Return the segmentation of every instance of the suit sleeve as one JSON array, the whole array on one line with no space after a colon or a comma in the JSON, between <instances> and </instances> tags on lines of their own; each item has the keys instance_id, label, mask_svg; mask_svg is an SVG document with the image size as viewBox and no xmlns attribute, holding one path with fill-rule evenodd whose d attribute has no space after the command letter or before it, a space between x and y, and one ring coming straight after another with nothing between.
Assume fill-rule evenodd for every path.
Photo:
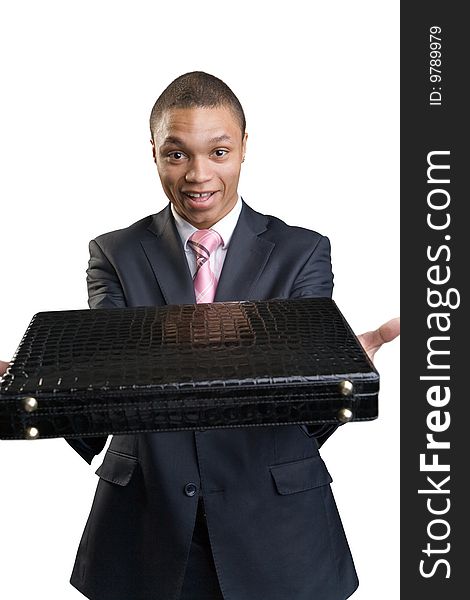
<instances>
[{"instance_id":1,"label":"suit sleeve","mask_svg":"<svg viewBox=\"0 0 470 600\"><path fill-rule=\"evenodd\" d=\"M321 237L311 253L308 259L300 271L294 283L290 296L290 298L315 297L331 297L333 288L333 276L331 262L331 249L328 237ZM319 447L336 431L340 424L328 424L308 425L302 425L307 434L315 438Z\"/></svg>"},{"instance_id":2,"label":"suit sleeve","mask_svg":"<svg viewBox=\"0 0 470 600\"><path fill-rule=\"evenodd\" d=\"M313 249L307 260L299 272L296 278L290 294L290 298L313 297L331 297L333 289L333 276L331 262L331 249L328 237L320 237Z\"/></svg>"},{"instance_id":3,"label":"suit sleeve","mask_svg":"<svg viewBox=\"0 0 470 600\"><path fill-rule=\"evenodd\" d=\"M87 271L88 301L90 308L104 308L125 307L126 304L123 291L117 274L103 251L97 242L93 240L89 246L90 255L89 264ZM97 437L75 438L66 438L67 443L90 465L93 458L102 451L106 444L107 436L95 436Z\"/></svg>"},{"instance_id":4,"label":"suit sleeve","mask_svg":"<svg viewBox=\"0 0 470 600\"><path fill-rule=\"evenodd\" d=\"M90 257L87 271L88 303L91 308L118 308L127 306L125 299L123 290L117 273L97 241L92 240L89 245Z\"/></svg>"}]
</instances>

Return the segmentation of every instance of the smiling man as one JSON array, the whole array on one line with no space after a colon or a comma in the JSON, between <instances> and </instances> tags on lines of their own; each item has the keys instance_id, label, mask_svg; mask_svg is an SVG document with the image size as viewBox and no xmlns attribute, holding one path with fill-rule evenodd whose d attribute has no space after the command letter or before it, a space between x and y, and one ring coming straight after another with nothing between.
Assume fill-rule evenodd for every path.
<instances>
[{"instance_id":1,"label":"smiling man","mask_svg":"<svg viewBox=\"0 0 470 600\"><path fill-rule=\"evenodd\" d=\"M70 582L91 600L342 600L351 595L359 583L330 487L331 478L319 454L319 447L337 429L335 425L311 427L293 426L114 435L97 473L100 479L78 551ZM235 95L220 79L201 72L183 74L168 86L154 105L150 120L153 154L160 180L169 203L159 214L151 215L125 229L101 235L91 242L88 275L89 304L92 308L291 298L332 295L333 281L328 238L255 211L240 198L237 189L247 141L243 109ZM107 437L66 441L89 463L104 448ZM374 351L399 332L394 325L366 334L367 347Z\"/></svg>"},{"instance_id":2,"label":"smiling man","mask_svg":"<svg viewBox=\"0 0 470 600\"><path fill-rule=\"evenodd\" d=\"M154 157L164 192L170 200L176 212L188 222L200 229L209 228L223 218L235 207L238 197L237 190L241 166L246 150L247 134L243 132L233 110L225 106L166 109L158 119L158 106L152 113L152 145Z\"/></svg>"}]
</instances>

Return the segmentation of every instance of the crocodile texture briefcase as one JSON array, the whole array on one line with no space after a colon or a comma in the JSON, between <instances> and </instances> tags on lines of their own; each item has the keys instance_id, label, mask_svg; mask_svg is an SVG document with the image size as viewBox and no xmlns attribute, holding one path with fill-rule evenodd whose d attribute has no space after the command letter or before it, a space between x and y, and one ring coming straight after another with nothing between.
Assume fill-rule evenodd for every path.
<instances>
[{"instance_id":1,"label":"crocodile texture briefcase","mask_svg":"<svg viewBox=\"0 0 470 600\"><path fill-rule=\"evenodd\" d=\"M301 423L307 424L370 420L377 417L379 375L333 300L326 298L295 299L108 309L41 312L34 316L0 385L0 439L29 439L230 427L244 427Z\"/></svg>"}]
</instances>

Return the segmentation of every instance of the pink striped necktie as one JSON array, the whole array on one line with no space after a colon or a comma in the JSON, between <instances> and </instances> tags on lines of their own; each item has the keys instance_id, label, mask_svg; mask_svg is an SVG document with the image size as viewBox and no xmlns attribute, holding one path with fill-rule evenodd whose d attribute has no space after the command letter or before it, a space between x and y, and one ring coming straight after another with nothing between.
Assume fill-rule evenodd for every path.
<instances>
[{"instance_id":1,"label":"pink striped necktie","mask_svg":"<svg viewBox=\"0 0 470 600\"><path fill-rule=\"evenodd\" d=\"M213 302L218 281L211 268L210 259L211 254L223 243L221 236L215 231L211 229L201 229L194 232L190 237L187 242L195 254L196 260L196 272L194 276L194 287L197 303L208 303Z\"/></svg>"}]
</instances>

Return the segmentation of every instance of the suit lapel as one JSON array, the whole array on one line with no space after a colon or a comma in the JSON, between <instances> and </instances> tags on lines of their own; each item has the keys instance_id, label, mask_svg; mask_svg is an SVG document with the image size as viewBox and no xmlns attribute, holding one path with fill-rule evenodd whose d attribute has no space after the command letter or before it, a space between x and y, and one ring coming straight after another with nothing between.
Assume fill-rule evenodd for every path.
<instances>
[{"instance_id":1,"label":"suit lapel","mask_svg":"<svg viewBox=\"0 0 470 600\"><path fill-rule=\"evenodd\" d=\"M214 301L241 301L250 299L250 293L262 272L274 247L273 243L258 236L266 230L267 217L255 211L243 202L242 212L233 233L223 266ZM167 304L196 304L193 282L183 247L168 205L167 207L155 215L148 229L155 235L152 239L140 241Z\"/></svg>"},{"instance_id":2,"label":"suit lapel","mask_svg":"<svg viewBox=\"0 0 470 600\"><path fill-rule=\"evenodd\" d=\"M248 300L252 289L262 272L274 247L273 243L258 236L266 230L267 217L253 210L243 202L242 210L237 224L234 230L224 262L214 301L237 301Z\"/></svg>"},{"instance_id":3,"label":"suit lapel","mask_svg":"<svg viewBox=\"0 0 470 600\"><path fill-rule=\"evenodd\" d=\"M196 303L192 278L182 244L171 214L170 205L155 215L148 229L156 236L152 239L141 242L161 290L163 296L167 304L192 304Z\"/></svg>"}]
</instances>

